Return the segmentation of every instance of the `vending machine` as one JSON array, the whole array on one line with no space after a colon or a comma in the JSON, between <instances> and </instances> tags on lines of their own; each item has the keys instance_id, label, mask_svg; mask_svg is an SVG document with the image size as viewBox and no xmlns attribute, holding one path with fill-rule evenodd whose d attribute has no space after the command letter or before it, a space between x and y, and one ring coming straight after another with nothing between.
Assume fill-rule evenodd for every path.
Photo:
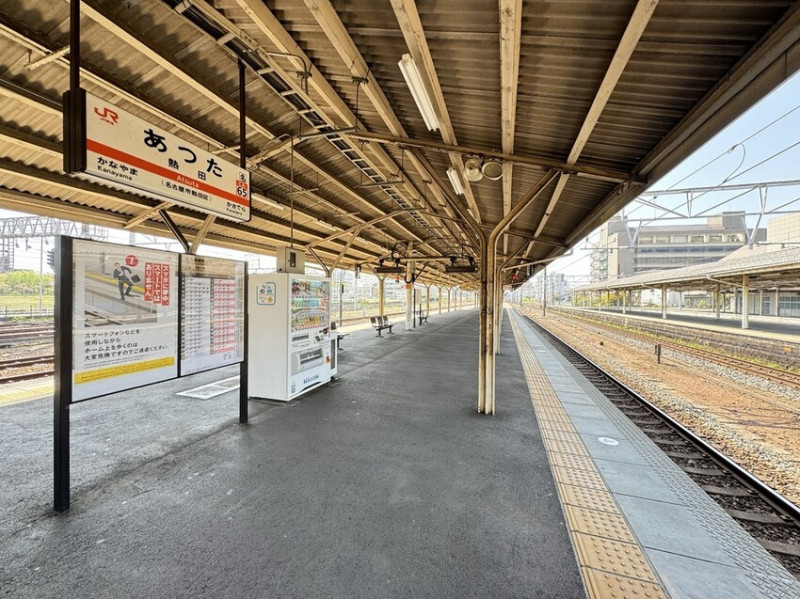
<instances>
[{"instance_id":1,"label":"vending machine","mask_svg":"<svg viewBox=\"0 0 800 599\"><path fill-rule=\"evenodd\" d=\"M332 344L330 332L330 279L291 273L280 272L268 275L250 274L248 285L248 390L251 397L287 401L328 382L336 374L335 335Z\"/></svg>"}]
</instances>

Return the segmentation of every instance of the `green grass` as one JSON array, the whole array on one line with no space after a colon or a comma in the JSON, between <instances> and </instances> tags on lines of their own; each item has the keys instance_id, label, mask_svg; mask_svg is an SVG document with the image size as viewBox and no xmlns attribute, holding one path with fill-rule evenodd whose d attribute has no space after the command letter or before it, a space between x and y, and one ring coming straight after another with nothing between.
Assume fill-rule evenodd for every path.
<instances>
[{"instance_id":1,"label":"green grass","mask_svg":"<svg viewBox=\"0 0 800 599\"><path fill-rule=\"evenodd\" d=\"M32 317L35 321L39 315L39 298L38 294L11 294L7 295L0 295L0 319L4 320L21 321L25 321L30 322ZM47 321L52 319L52 311L54 307L54 295L42 295L42 309L45 313L51 312L44 317Z\"/></svg>"}]
</instances>

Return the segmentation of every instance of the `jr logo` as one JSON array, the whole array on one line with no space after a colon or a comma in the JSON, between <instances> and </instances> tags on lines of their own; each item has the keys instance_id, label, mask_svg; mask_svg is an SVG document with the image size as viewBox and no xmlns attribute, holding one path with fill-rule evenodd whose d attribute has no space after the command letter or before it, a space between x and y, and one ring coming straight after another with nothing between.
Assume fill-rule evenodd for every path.
<instances>
[{"instance_id":1,"label":"jr logo","mask_svg":"<svg viewBox=\"0 0 800 599\"><path fill-rule=\"evenodd\" d=\"M118 113L106 107L103 108L102 113L96 106L93 111L103 120L113 125L117 123L118 119Z\"/></svg>"}]
</instances>

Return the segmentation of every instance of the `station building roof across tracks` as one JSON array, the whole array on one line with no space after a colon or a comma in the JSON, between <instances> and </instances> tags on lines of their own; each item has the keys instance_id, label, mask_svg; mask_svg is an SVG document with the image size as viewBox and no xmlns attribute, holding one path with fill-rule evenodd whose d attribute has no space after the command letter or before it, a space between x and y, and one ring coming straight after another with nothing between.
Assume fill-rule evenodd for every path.
<instances>
[{"instance_id":1,"label":"station building roof across tracks","mask_svg":"<svg viewBox=\"0 0 800 599\"><path fill-rule=\"evenodd\" d=\"M665 286L669 289L711 289L720 285L724 290L742 287L743 276L747 278L748 288L753 289L768 289L800 287L800 247L776 249L765 246L745 247L716 262L697 264L680 268L647 272L627 277L617 278L582 286L574 290L578 293L583 292L613 290L626 290Z\"/></svg>"}]
</instances>

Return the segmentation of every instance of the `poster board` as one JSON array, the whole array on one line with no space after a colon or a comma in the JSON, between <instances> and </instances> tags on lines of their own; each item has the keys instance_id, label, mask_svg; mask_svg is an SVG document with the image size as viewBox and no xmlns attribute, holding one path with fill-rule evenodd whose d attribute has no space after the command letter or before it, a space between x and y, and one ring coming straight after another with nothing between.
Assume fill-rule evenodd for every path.
<instances>
[{"instance_id":1,"label":"poster board","mask_svg":"<svg viewBox=\"0 0 800 599\"><path fill-rule=\"evenodd\" d=\"M71 401L76 402L178 377L178 308L177 297L178 255L174 253L78 239L72 241L72 346Z\"/></svg>"},{"instance_id":2,"label":"poster board","mask_svg":"<svg viewBox=\"0 0 800 599\"><path fill-rule=\"evenodd\" d=\"M246 265L242 262L183 254L180 260L181 308L180 331L181 352L180 371L181 376L243 362L245 352L244 342L245 290Z\"/></svg>"}]
</instances>

